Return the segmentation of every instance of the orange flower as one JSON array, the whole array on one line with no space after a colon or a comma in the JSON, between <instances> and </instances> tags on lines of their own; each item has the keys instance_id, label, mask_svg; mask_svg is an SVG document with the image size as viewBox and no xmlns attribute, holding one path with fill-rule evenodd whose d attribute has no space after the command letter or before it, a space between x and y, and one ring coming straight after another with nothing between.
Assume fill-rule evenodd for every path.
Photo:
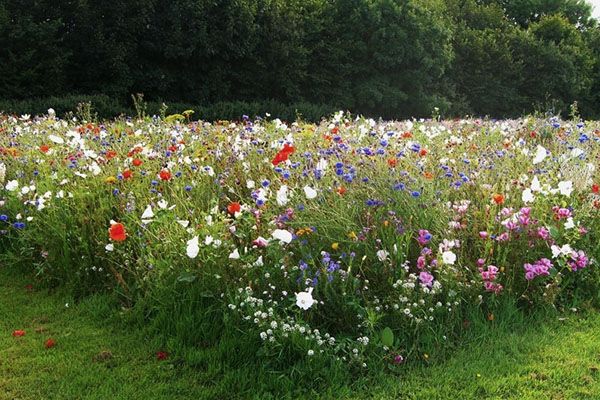
<instances>
[{"instance_id":1,"label":"orange flower","mask_svg":"<svg viewBox=\"0 0 600 400\"><path fill-rule=\"evenodd\" d=\"M344 195L347 191L347 189L343 186L339 186L336 191L340 195Z\"/></svg>"},{"instance_id":2,"label":"orange flower","mask_svg":"<svg viewBox=\"0 0 600 400\"><path fill-rule=\"evenodd\" d=\"M433 178L433 174L431 172L425 171L423 174L426 179L431 179Z\"/></svg>"},{"instance_id":3,"label":"orange flower","mask_svg":"<svg viewBox=\"0 0 600 400\"><path fill-rule=\"evenodd\" d=\"M132 161L132 164L137 167L141 165L142 165L143 161L137 158Z\"/></svg>"},{"instance_id":4,"label":"orange flower","mask_svg":"<svg viewBox=\"0 0 600 400\"><path fill-rule=\"evenodd\" d=\"M503 204L505 199L503 195L501 194L494 194L492 197L494 202L498 205L502 205Z\"/></svg>"},{"instance_id":5,"label":"orange flower","mask_svg":"<svg viewBox=\"0 0 600 400\"><path fill-rule=\"evenodd\" d=\"M241 211L241 207L240 203L236 202L231 202L227 207L229 214L233 215L237 212L239 212Z\"/></svg>"},{"instance_id":6,"label":"orange flower","mask_svg":"<svg viewBox=\"0 0 600 400\"><path fill-rule=\"evenodd\" d=\"M106 159L109 160L117 156L117 155L116 151L112 150L108 150L105 155Z\"/></svg>"},{"instance_id":7,"label":"orange flower","mask_svg":"<svg viewBox=\"0 0 600 400\"><path fill-rule=\"evenodd\" d=\"M428 150L423 148L419 151L419 156L423 157L427 155L428 154Z\"/></svg>"},{"instance_id":8,"label":"orange flower","mask_svg":"<svg viewBox=\"0 0 600 400\"><path fill-rule=\"evenodd\" d=\"M41 145L40 148L39 148L42 153L47 153L50 149L50 147L49 146L44 144L45 145Z\"/></svg>"},{"instance_id":9,"label":"orange flower","mask_svg":"<svg viewBox=\"0 0 600 400\"><path fill-rule=\"evenodd\" d=\"M391 158L387 160L387 163L390 168L393 168L397 166L397 159L395 158Z\"/></svg>"},{"instance_id":10,"label":"orange flower","mask_svg":"<svg viewBox=\"0 0 600 400\"><path fill-rule=\"evenodd\" d=\"M111 240L119 242L126 240L127 236L124 225L121 223L116 223L111 225L109 229L109 236Z\"/></svg>"},{"instance_id":11,"label":"orange flower","mask_svg":"<svg viewBox=\"0 0 600 400\"><path fill-rule=\"evenodd\" d=\"M123 178L127 180L128 179L132 178L133 174L134 173L130 170L128 169L123 172Z\"/></svg>"}]
</instances>

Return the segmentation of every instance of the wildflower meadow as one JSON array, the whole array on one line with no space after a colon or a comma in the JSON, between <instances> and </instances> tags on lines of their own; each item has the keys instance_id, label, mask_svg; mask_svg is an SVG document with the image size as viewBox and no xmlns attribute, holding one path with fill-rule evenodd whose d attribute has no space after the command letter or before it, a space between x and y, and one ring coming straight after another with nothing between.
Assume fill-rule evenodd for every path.
<instances>
[{"instance_id":1,"label":"wildflower meadow","mask_svg":"<svg viewBox=\"0 0 600 400\"><path fill-rule=\"evenodd\" d=\"M507 312L531 313L591 310L600 305L600 235L600 123L538 116L511 120L482 119L378 121L340 112L316 124L245 116L238 121L203 122L186 116L129 118L100 122L58 118L52 110L42 117L3 115L0 120L0 247L2 260L34 274L40 286L66 288L76 301L96 293L112 293L120 307L168 336L163 359L180 344L209 346L231 335L245 338L245 351L275 369L301 361L307 369L334 365L360 373L383 367L395 371L456 345L474 314L491 321Z\"/></svg>"}]
</instances>

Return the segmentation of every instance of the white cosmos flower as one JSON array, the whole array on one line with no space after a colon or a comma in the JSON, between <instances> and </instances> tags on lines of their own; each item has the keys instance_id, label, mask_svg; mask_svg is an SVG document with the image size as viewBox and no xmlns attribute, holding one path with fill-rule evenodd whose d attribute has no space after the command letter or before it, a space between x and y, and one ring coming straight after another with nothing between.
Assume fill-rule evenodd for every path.
<instances>
[{"instance_id":1,"label":"white cosmos flower","mask_svg":"<svg viewBox=\"0 0 600 400\"><path fill-rule=\"evenodd\" d=\"M561 247L559 247L556 245L552 245L551 248L552 253L552 257L555 258L561 255L561 254L566 255L570 255L573 251L570 245L566 244Z\"/></svg>"},{"instance_id":2,"label":"white cosmos flower","mask_svg":"<svg viewBox=\"0 0 600 400\"><path fill-rule=\"evenodd\" d=\"M114 250L114 245L111 243L110 243L106 245L105 248L106 251L111 252Z\"/></svg>"},{"instance_id":3,"label":"white cosmos flower","mask_svg":"<svg viewBox=\"0 0 600 400\"><path fill-rule=\"evenodd\" d=\"M154 213L153 213L151 205L148 205L141 217L141 219L150 219L154 217Z\"/></svg>"},{"instance_id":4,"label":"white cosmos flower","mask_svg":"<svg viewBox=\"0 0 600 400\"><path fill-rule=\"evenodd\" d=\"M187 220L177 220L177 223L181 225L182 227L187 228L189 225L189 221Z\"/></svg>"},{"instance_id":5,"label":"white cosmos flower","mask_svg":"<svg viewBox=\"0 0 600 400\"><path fill-rule=\"evenodd\" d=\"M317 191L314 189L308 186L306 186L303 188L306 198L309 199L314 199L317 195Z\"/></svg>"},{"instance_id":6,"label":"white cosmos flower","mask_svg":"<svg viewBox=\"0 0 600 400\"><path fill-rule=\"evenodd\" d=\"M532 192L532 189L528 188L524 190L522 194L522 201L525 203L530 203L534 201L535 199L535 197Z\"/></svg>"},{"instance_id":7,"label":"white cosmos flower","mask_svg":"<svg viewBox=\"0 0 600 400\"><path fill-rule=\"evenodd\" d=\"M564 228L567 229L571 229L575 227L575 225L574 221L572 217L568 217L566 223L565 221Z\"/></svg>"},{"instance_id":8,"label":"white cosmos flower","mask_svg":"<svg viewBox=\"0 0 600 400\"><path fill-rule=\"evenodd\" d=\"M537 147L536 153L534 157L533 162L534 165L540 163L545 159L547 155L547 151L546 150L543 146L539 145Z\"/></svg>"},{"instance_id":9,"label":"white cosmos flower","mask_svg":"<svg viewBox=\"0 0 600 400\"><path fill-rule=\"evenodd\" d=\"M15 191L18 187L19 185L17 180L12 180L6 183L5 189L9 191Z\"/></svg>"},{"instance_id":10,"label":"white cosmos flower","mask_svg":"<svg viewBox=\"0 0 600 400\"><path fill-rule=\"evenodd\" d=\"M381 250L377 251L377 256L380 261L385 261L389 255L389 252L385 250Z\"/></svg>"},{"instance_id":11,"label":"white cosmos flower","mask_svg":"<svg viewBox=\"0 0 600 400\"><path fill-rule=\"evenodd\" d=\"M239 259L240 257L240 255L238 250L237 247L234 251L229 254L229 259Z\"/></svg>"},{"instance_id":12,"label":"white cosmos flower","mask_svg":"<svg viewBox=\"0 0 600 400\"><path fill-rule=\"evenodd\" d=\"M288 189L287 185L282 185L278 191L277 190L276 196L277 204L280 206L284 206L286 205L288 201L288 197L287 192L288 194Z\"/></svg>"},{"instance_id":13,"label":"white cosmos flower","mask_svg":"<svg viewBox=\"0 0 600 400\"><path fill-rule=\"evenodd\" d=\"M199 240L198 235L187 241L187 244L186 253L188 257L193 259L194 258L199 254Z\"/></svg>"},{"instance_id":14,"label":"white cosmos flower","mask_svg":"<svg viewBox=\"0 0 600 400\"><path fill-rule=\"evenodd\" d=\"M307 291L296 293L296 305L300 308L304 310L308 310L315 302L311 294L313 289L309 288Z\"/></svg>"},{"instance_id":15,"label":"white cosmos flower","mask_svg":"<svg viewBox=\"0 0 600 400\"><path fill-rule=\"evenodd\" d=\"M541 185L537 176L534 176L534 177L531 184L531 191L537 192L541 191Z\"/></svg>"},{"instance_id":16,"label":"white cosmos flower","mask_svg":"<svg viewBox=\"0 0 600 400\"><path fill-rule=\"evenodd\" d=\"M293 237L291 233L289 231L280 229L276 229L272 234L272 237L279 240L284 243L288 244L292 241Z\"/></svg>"},{"instance_id":17,"label":"white cosmos flower","mask_svg":"<svg viewBox=\"0 0 600 400\"><path fill-rule=\"evenodd\" d=\"M442 261L446 264L453 265L456 261L457 257L456 254L451 251L446 251L442 253Z\"/></svg>"},{"instance_id":18,"label":"white cosmos flower","mask_svg":"<svg viewBox=\"0 0 600 400\"><path fill-rule=\"evenodd\" d=\"M570 197L571 194L573 190L573 185L572 181L560 181L558 185L558 189L561 194Z\"/></svg>"},{"instance_id":19,"label":"white cosmos flower","mask_svg":"<svg viewBox=\"0 0 600 400\"><path fill-rule=\"evenodd\" d=\"M64 139L61 138L61 137L54 135L49 135L48 138L51 141L57 144L64 144Z\"/></svg>"}]
</instances>

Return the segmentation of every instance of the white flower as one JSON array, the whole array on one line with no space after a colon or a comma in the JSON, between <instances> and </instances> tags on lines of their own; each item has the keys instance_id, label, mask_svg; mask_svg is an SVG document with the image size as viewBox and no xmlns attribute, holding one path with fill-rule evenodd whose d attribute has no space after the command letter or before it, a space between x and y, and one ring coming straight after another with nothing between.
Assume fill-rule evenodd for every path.
<instances>
[{"instance_id":1,"label":"white flower","mask_svg":"<svg viewBox=\"0 0 600 400\"><path fill-rule=\"evenodd\" d=\"M291 233L289 231L280 229L276 229L272 234L272 237L279 240L284 243L288 244L292 241L293 237Z\"/></svg>"},{"instance_id":2,"label":"white flower","mask_svg":"<svg viewBox=\"0 0 600 400\"><path fill-rule=\"evenodd\" d=\"M49 135L48 138L51 141L57 144L64 144L64 139L61 138L61 137L54 135Z\"/></svg>"},{"instance_id":3,"label":"white flower","mask_svg":"<svg viewBox=\"0 0 600 400\"><path fill-rule=\"evenodd\" d=\"M248 180L246 183L246 187L249 189L253 189L255 186L255 182L252 180Z\"/></svg>"},{"instance_id":4,"label":"white flower","mask_svg":"<svg viewBox=\"0 0 600 400\"><path fill-rule=\"evenodd\" d=\"M525 203L530 203L534 201L535 197L532 192L532 191L533 190L528 188L524 190L522 194L522 201Z\"/></svg>"},{"instance_id":5,"label":"white flower","mask_svg":"<svg viewBox=\"0 0 600 400\"><path fill-rule=\"evenodd\" d=\"M574 221L572 217L568 217L567 220L564 225L565 229L571 229L575 227L575 225Z\"/></svg>"},{"instance_id":6,"label":"white flower","mask_svg":"<svg viewBox=\"0 0 600 400\"><path fill-rule=\"evenodd\" d=\"M187 242L187 246L186 253L188 257L193 259L194 258L199 254L199 240L198 236L195 236L195 237L188 241Z\"/></svg>"},{"instance_id":7,"label":"white flower","mask_svg":"<svg viewBox=\"0 0 600 400\"><path fill-rule=\"evenodd\" d=\"M531 191L537 192L541 191L541 185L537 176L534 176L534 177L531 184Z\"/></svg>"},{"instance_id":8,"label":"white flower","mask_svg":"<svg viewBox=\"0 0 600 400\"><path fill-rule=\"evenodd\" d=\"M207 246L211 244L212 242L213 244L214 238L211 236L209 235L205 237L204 244Z\"/></svg>"},{"instance_id":9,"label":"white flower","mask_svg":"<svg viewBox=\"0 0 600 400\"><path fill-rule=\"evenodd\" d=\"M229 259L239 259L240 257L240 255L238 250L237 247L234 251L229 254Z\"/></svg>"},{"instance_id":10,"label":"white flower","mask_svg":"<svg viewBox=\"0 0 600 400\"><path fill-rule=\"evenodd\" d=\"M308 186L306 186L302 189L304 189L304 192L307 199L314 199L317 195L317 191L314 189Z\"/></svg>"},{"instance_id":11,"label":"white flower","mask_svg":"<svg viewBox=\"0 0 600 400\"><path fill-rule=\"evenodd\" d=\"M384 261L386 260L389 254L389 252L385 250L380 250L376 252L378 259L383 262Z\"/></svg>"},{"instance_id":12,"label":"white flower","mask_svg":"<svg viewBox=\"0 0 600 400\"><path fill-rule=\"evenodd\" d=\"M181 225L182 227L187 228L189 225L189 221L187 220L177 220L177 223Z\"/></svg>"},{"instance_id":13,"label":"white flower","mask_svg":"<svg viewBox=\"0 0 600 400\"><path fill-rule=\"evenodd\" d=\"M105 248L106 251L111 252L114 250L114 245L111 243L110 243L106 245Z\"/></svg>"},{"instance_id":14,"label":"white flower","mask_svg":"<svg viewBox=\"0 0 600 400\"><path fill-rule=\"evenodd\" d=\"M17 180L12 180L8 182L7 181L6 187L5 185L6 190L11 191L15 191L18 187L19 185Z\"/></svg>"},{"instance_id":15,"label":"white flower","mask_svg":"<svg viewBox=\"0 0 600 400\"><path fill-rule=\"evenodd\" d=\"M540 163L545 159L547 155L547 151L546 150L543 146L539 145L538 144L535 156L533 160L533 163L534 165Z\"/></svg>"},{"instance_id":16,"label":"white flower","mask_svg":"<svg viewBox=\"0 0 600 400\"><path fill-rule=\"evenodd\" d=\"M153 216L154 218L154 213L153 213L151 205L148 205L141 217L142 220L151 219Z\"/></svg>"},{"instance_id":17,"label":"white flower","mask_svg":"<svg viewBox=\"0 0 600 400\"><path fill-rule=\"evenodd\" d=\"M556 246L558 245L553 245L551 246L552 256L554 258L556 258L562 254L566 255L570 255L573 251L570 245L566 244L561 247Z\"/></svg>"},{"instance_id":18,"label":"white flower","mask_svg":"<svg viewBox=\"0 0 600 400\"><path fill-rule=\"evenodd\" d=\"M573 190L573 186L572 181L560 181L558 185L558 189L561 194L565 196L570 197L571 194Z\"/></svg>"},{"instance_id":19,"label":"white flower","mask_svg":"<svg viewBox=\"0 0 600 400\"><path fill-rule=\"evenodd\" d=\"M53 108L49 108L47 111L48 115L51 119L55 119L54 118L56 115L56 113L54 109Z\"/></svg>"},{"instance_id":20,"label":"white flower","mask_svg":"<svg viewBox=\"0 0 600 400\"><path fill-rule=\"evenodd\" d=\"M288 201L288 197L287 195L288 189L287 185L282 185L276 194L276 200L278 205L280 206L284 206L286 205Z\"/></svg>"},{"instance_id":21,"label":"white flower","mask_svg":"<svg viewBox=\"0 0 600 400\"><path fill-rule=\"evenodd\" d=\"M453 265L456 261L457 257L456 254L451 251L446 251L442 253L442 261L446 264Z\"/></svg>"},{"instance_id":22,"label":"white flower","mask_svg":"<svg viewBox=\"0 0 600 400\"><path fill-rule=\"evenodd\" d=\"M3 183L5 179L6 171L6 167L4 163L0 163L0 183Z\"/></svg>"},{"instance_id":23,"label":"white flower","mask_svg":"<svg viewBox=\"0 0 600 400\"><path fill-rule=\"evenodd\" d=\"M296 305L300 308L304 310L308 310L315 302L311 294L313 289L309 287L308 291L297 293L296 294Z\"/></svg>"}]
</instances>

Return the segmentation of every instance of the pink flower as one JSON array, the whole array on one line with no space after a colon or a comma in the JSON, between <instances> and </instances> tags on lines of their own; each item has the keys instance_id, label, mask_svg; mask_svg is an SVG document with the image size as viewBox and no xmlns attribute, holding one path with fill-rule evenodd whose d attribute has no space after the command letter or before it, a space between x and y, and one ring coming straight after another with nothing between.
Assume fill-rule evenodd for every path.
<instances>
[{"instance_id":1,"label":"pink flower","mask_svg":"<svg viewBox=\"0 0 600 400\"><path fill-rule=\"evenodd\" d=\"M431 287L434 279L433 275L432 275L428 272L424 271L419 274L419 281L420 279L422 285L427 287Z\"/></svg>"}]
</instances>

